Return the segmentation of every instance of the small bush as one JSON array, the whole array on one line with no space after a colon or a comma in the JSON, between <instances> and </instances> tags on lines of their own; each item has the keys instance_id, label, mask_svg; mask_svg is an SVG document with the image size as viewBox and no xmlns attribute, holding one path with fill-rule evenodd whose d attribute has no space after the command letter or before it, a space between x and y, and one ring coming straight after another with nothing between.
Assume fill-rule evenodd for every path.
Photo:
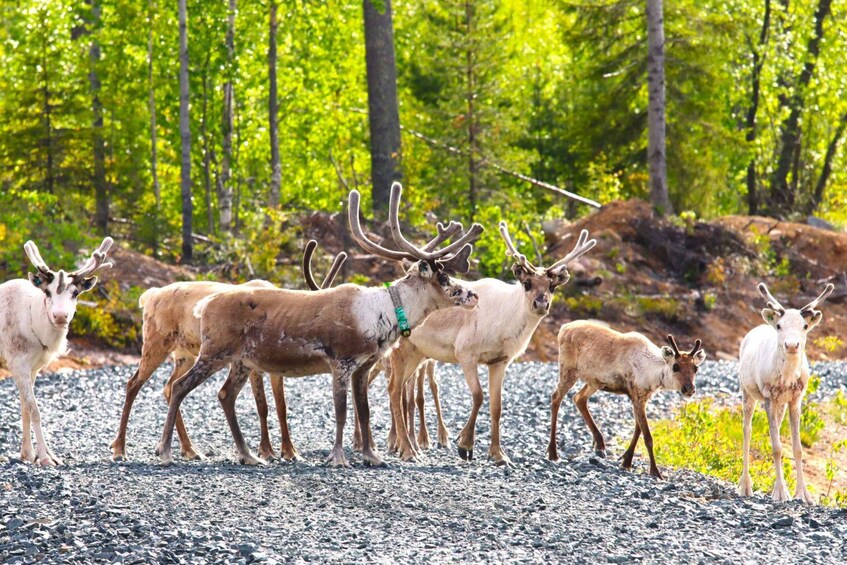
<instances>
[{"instance_id":1,"label":"small bush","mask_svg":"<svg viewBox=\"0 0 847 565\"><path fill-rule=\"evenodd\" d=\"M665 296L663 297L637 297L636 301L640 312L644 315L657 317L671 322L675 322L679 319L681 312L681 306L679 301L669 297Z\"/></svg>"},{"instance_id":2,"label":"small bush","mask_svg":"<svg viewBox=\"0 0 847 565\"><path fill-rule=\"evenodd\" d=\"M111 281L103 286L107 298L99 298L98 293L92 293L91 297L83 294L84 300L95 301L97 306L90 307L83 304L79 305L71 327L71 334L92 337L111 347L123 348L140 346L141 315L138 306L138 298L144 290L138 287L131 287L127 292L121 292L117 281Z\"/></svg>"},{"instance_id":3,"label":"small bush","mask_svg":"<svg viewBox=\"0 0 847 565\"><path fill-rule=\"evenodd\" d=\"M595 296L583 294L583 295L565 297L565 302L568 308L576 314L584 316L595 316L602 310L603 304L602 300Z\"/></svg>"}]
</instances>

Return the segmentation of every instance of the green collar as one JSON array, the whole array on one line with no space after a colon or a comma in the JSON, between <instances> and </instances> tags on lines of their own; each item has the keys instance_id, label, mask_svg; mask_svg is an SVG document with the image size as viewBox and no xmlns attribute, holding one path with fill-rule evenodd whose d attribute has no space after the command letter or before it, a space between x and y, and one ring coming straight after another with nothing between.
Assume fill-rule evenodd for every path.
<instances>
[{"instance_id":1,"label":"green collar","mask_svg":"<svg viewBox=\"0 0 847 565\"><path fill-rule=\"evenodd\" d=\"M411 329L404 309L401 302L399 294L396 287L391 286L391 283L387 282L383 284L387 288L395 309L396 316L398 321L399 328L403 337L409 337L411 333Z\"/></svg>"}]
</instances>

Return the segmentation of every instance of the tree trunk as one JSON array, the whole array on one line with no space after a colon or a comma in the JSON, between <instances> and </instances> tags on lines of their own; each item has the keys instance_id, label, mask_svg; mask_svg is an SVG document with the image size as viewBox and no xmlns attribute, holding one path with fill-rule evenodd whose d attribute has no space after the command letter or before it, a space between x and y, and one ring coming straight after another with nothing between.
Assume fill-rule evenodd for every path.
<instances>
[{"instance_id":1,"label":"tree trunk","mask_svg":"<svg viewBox=\"0 0 847 565\"><path fill-rule=\"evenodd\" d=\"M156 11L155 0L150 0L148 5L149 13L148 18L149 22L148 41L148 66L149 96L148 103L150 115L151 169L151 177L156 204L157 216L161 206L161 197L160 186L157 167L157 142L156 119L156 109L153 64L153 51L154 39L153 34L154 22L153 18Z\"/></svg>"},{"instance_id":2,"label":"tree trunk","mask_svg":"<svg viewBox=\"0 0 847 565\"><path fill-rule=\"evenodd\" d=\"M805 99L805 91L813 75L820 50L820 44L824 34L823 25L825 20L830 13L832 0L820 0L814 16L815 24L814 33L809 40L805 62L798 81L788 103L790 110L789 114L781 126L781 142L779 156L771 181L770 194L769 213L778 216L784 216L791 211L795 197L788 182L788 178L797 152L801 134L800 117L804 109Z\"/></svg>"},{"instance_id":3,"label":"tree trunk","mask_svg":"<svg viewBox=\"0 0 847 565\"><path fill-rule=\"evenodd\" d=\"M269 207L274 208L278 206L280 201L281 169L279 149L278 128L277 72L277 30L278 26L277 15L278 6L275 0L270 0L269 13L268 73L269 77L269 97L268 101L269 115L269 129L271 156L271 178L268 201Z\"/></svg>"},{"instance_id":4,"label":"tree trunk","mask_svg":"<svg viewBox=\"0 0 847 565\"><path fill-rule=\"evenodd\" d=\"M47 53L47 33L45 29L42 39L42 85L43 105L42 109L45 133L45 137L43 143L46 150L45 179L45 184L47 192L54 193L54 181L55 177L53 153L52 120L52 115L51 93L50 89Z\"/></svg>"},{"instance_id":5,"label":"tree trunk","mask_svg":"<svg viewBox=\"0 0 847 565\"><path fill-rule=\"evenodd\" d=\"M224 88L222 159L222 165L220 179L218 184L219 190L218 198L220 230L228 234L232 228L232 212L233 198L232 175L231 169L232 165L233 106L234 44L236 0L229 0L228 23L226 37L227 59L227 78Z\"/></svg>"},{"instance_id":6,"label":"tree trunk","mask_svg":"<svg viewBox=\"0 0 847 565\"><path fill-rule=\"evenodd\" d=\"M368 94L372 187L372 199L375 218L385 220L389 202L390 188L393 182L401 180L402 174L400 168L401 144L392 17L391 0L382 0L384 9L381 13L373 4L373 0L364 0L364 17Z\"/></svg>"},{"instance_id":7,"label":"tree trunk","mask_svg":"<svg viewBox=\"0 0 847 565\"><path fill-rule=\"evenodd\" d=\"M847 126L847 111L840 118L836 131L828 145L822 170L815 187L814 196L811 201L808 213L811 214L815 212L823 199L825 189L832 172L832 163L839 144Z\"/></svg>"},{"instance_id":8,"label":"tree trunk","mask_svg":"<svg viewBox=\"0 0 847 565\"><path fill-rule=\"evenodd\" d=\"M90 8L90 16L86 19L85 34L91 36L91 41L89 47L89 85L91 96L92 122L93 176L92 180L95 191L95 224L100 234L104 236L108 234L109 204L108 188L105 176L105 148L103 138L103 107L99 96L101 84L97 71L97 67L100 61L101 51L95 35L95 31L99 23L101 10L97 0L84 0Z\"/></svg>"},{"instance_id":9,"label":"tree trunk","mask_svg":"<svg viewBox=\"0 0 847 565\"><path fill-rule=\"evenodd\" d=\"M648 38L647 72L648 90L648 164L651 205L661 215L674 213L668 195L666 162L665 121L664 31L663 26L663 7L662 0L648 0L646 9Z\"/></svg>"},{"instance_id":10,"label":"tree trunk","mask_svg":"<svg viewBox=\"0 0 847 565\"><path fill-rule=\"evenodd\" d=\"M191 178L191 144L189 110L189 76L187 14L187 0L178 0L179 24L179 51L180 69L179 76L180 98L180 110L179 115L181 146L181 176L182 218L182 263L192 262L193 254L192 231L192 220L193 214Z\"/></svg>"},{"instance_id":11,"label":"tree trunk","mask_svg":"<svg viewBox=\"0 0 847 565\"><path fill-rule=\"evenodd\" d=\"M758 46L751 46L753 65L751 80L751 102L746 115L746 140L751 150L757 137L756 120L760 97L760 82L761 72L764 63L770 23L771 5L769 0L765 0L763 21L759 39ZM759 205L756 166L756 158L755 154L750 157L747 169L747 190L748 212L751 216L759 213Z\"/></svg>"},{"instance_id":12,"label":"tree trunk","mask_svg":"<svg viewBox=\"0 0 847 565\"><path fill-rule=\"evenodd\" d=\"M207 50L203 67L202 80L202 107L201 130L201 137L203 144L204 182L204 191L207 223L206 228L206 234L213 234L215 228L213 214L211 192L211 153L208 130L208 79L211 50Z\"/></svg>"},{"instance_id":13,"label":"tree trunk","mask_svg":"<svg viewBox=\"0 0 847 565\"><path fill-rule=\"evenodd\" d=\"M477 205L477 184L478 164L475 158L478 152L476 132L476 119L474 101L476 97L476 74L473 42L469 40L473 36L474 12L471 0L465 0L465 20L467 44L466 55L466 88L468 149L469 199L470 221L474 222Z\"/></svg>"}]
</instances>

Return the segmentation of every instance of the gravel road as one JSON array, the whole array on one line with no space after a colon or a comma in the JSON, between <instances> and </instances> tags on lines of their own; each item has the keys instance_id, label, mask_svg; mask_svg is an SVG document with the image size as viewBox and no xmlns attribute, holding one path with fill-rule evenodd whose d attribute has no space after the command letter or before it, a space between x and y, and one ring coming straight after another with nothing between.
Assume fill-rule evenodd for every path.
<instances>
[{"instance_id":1,"label":"gravel road","mask_svg":"<svg viewBox=\"0 0 847 565\"><path fill-rule=\"evenodd\" d=\"M350 454L353 469L327 469L317 464L328 454L334 429L329 377L290 380L287 386L293 440L311 464L272 463L260 469L236 465L229 432L215 397L224 375L217 375L188 398L183 406L189 433L207 460L160 467L153 453L167 411L160 392L169 370L163 367L138 397L128 431L128 463L111 464L108 447L118 426L124 383L135 368L130 366L39 377L36 388L48 436L65 467L45 470L19 461L20 427L17 393L12 379L0 380L0 562L275 562L292 561L461 562L494 561L543 562L573 560L581 562L787 562L840 563L847 561L847 511L804 506L796 502L776 505L763 493L746 500L735 497L734 486L693 473L668 471L664 482L646 476L646 461L637 458L634 473L620 471L614 459L598 460L591 455L590 436L572 403L566 401L560 413L563 463L553 464L543 459L549 430L549 396L558 377L554 365L529 363L513 365L505 382L502 442L515 466L501 469L486 461L488 431L487 404L479 418L475 461L462 463L453 449L430 451L420 463L403 463L390 456L388 469L365 468L357 454ZM599 393L592 398L592 409L616 457L621 453L617 439L631 433L631 412L625 399ZM440 366L443 406L454 438L469 410L469 398L459 369ZM735 398L735 364L710 362L698 376L698 393ZM374 432L382 450L388 426L387 400L382 378L371 391ZM815 369L825 378L820 395L847 388L847 365L827 364ZM237 409L252 447L258 445L258 423L249 391L240 397ZM661 393L654 400L647 415L657 419L682 402L678 395Z\"/></svg>"}]
</instances>

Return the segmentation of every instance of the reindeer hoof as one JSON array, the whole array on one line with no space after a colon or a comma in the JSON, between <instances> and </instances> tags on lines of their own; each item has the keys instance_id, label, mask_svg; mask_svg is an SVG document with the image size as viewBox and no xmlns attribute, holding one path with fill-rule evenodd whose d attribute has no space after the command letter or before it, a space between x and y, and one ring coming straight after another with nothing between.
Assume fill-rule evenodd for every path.
<instances>
[{"instance_id":1,"label":"reindeer hoof","mask_svg":"<svg viewBox=\"0 0 847 565\"><path fill-rule=\"evenodd\" d=\"M388 466L386 462L382 460L378 460L374 461L367 459L363 461L365 467L382 468L387 468Z\"/></svg>"},{"instance_id":2,"label":"reindeer hoof","mask_svg":"<svg viewBox=\"0 0 847 565\"><path fill-rule=\"evenodd\" d=\"M201 454L193 450L191 450L182 453L183 458L190 461L201 461L205 458Z\"/></svg>"},{"instance_id":3,"label":"reindeer hoof","mask_svg":"<svg viewBox=\"0 0 847 565\"><path fill-rule=\"evenodd\" d=\"M122 454L114 454L111 459L114 462L123 462L127 461L126 455Z\"/></svg>"},{"instance_id":4,"label":"reindeer hoof","mask_svg":"<svg viewBox=\"0 0 847 565\"><path fill-rule=\"evenodd\" d=\"M596 456L605 459L606 457L606 452L603 448L603 450L599 449L595 449L595 451L594 451Z\"/></svg>"},{"instance_id":5,"label":"reindeer hoof","mask_svg":"<svg viewBox=\"0 0 847 565\"><path fill-rule=\"evenodd\" d=\"M460 446L457 446L458 453L461 458L466 461L471 461L473 458L473 449L468 450Z\"/></svg>"}]
</instances>

